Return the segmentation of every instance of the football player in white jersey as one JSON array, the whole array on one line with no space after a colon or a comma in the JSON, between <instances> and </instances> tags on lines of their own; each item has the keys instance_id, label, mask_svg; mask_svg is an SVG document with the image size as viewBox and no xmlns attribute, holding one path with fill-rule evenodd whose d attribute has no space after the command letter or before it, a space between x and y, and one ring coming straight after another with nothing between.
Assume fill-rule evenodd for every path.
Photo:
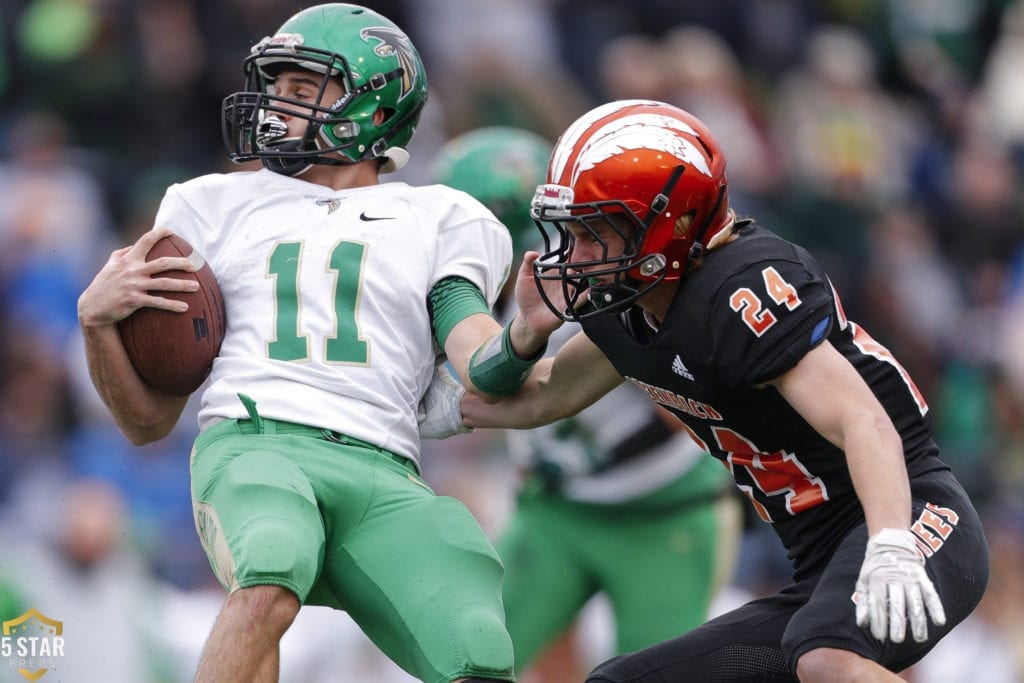
<instances>
[{"instance_id":1,"label":"football player in white jersey","mask_svg":"<svg viewBox=\"0 0 1024 683\"><path fill-rule=\"evenodd\" d=\"M244 63L245 89L225 98L222 115L225 143L232 161L261 160L263 170L203 176L169 188L156 215L156 227L131 246L115 252L78 300L91 378L126 436L139 445L165 436L181 415L188 397L166 395L145 384L132 367L117 333L117 323L142 306L181 312L183 305L160 294L194 288L194 283L154 276L168 270L196 270L188 258L144 259L154 242L172 232L187 240L209 263L221 287L227 314L226 336L201 397L200 429L190 463L195 524L216 576L230 593L203 649L197 681L275 681L279 670L278 642L304 603L344 609L388 657L425 682L513 680L513 655L500 600L501 563L487 537L462 503L437 495L420 479L418 421L421 398L442 353L469 389L491 398L515 392L543 350L517 337L524 331L501 327L489 313L511 267L511 242L507 229L474 198L442 186L419 188L378 178L401 167L428 91L422 62L408 37L387 18L357 5L325 4L301 11L256 45Z\"/></svg>"}]
</instances>

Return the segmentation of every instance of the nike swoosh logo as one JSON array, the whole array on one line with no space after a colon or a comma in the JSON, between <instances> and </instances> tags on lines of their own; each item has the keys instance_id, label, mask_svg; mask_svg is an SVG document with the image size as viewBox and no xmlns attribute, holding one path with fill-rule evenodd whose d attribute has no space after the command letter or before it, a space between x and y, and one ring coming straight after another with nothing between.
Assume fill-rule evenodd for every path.
<instances>
[{"instance_id":1,"label":"nike swoosh logo","mask_svg":"<svg viewBox=\"0 0 1024 683\"><path fill-rule=\"evenodd\" d=\"M360 220L370 222L368 221L391 220L396 217L384 216L368 216L364 211L359 216Z\"/></svg>"}]
</instances>

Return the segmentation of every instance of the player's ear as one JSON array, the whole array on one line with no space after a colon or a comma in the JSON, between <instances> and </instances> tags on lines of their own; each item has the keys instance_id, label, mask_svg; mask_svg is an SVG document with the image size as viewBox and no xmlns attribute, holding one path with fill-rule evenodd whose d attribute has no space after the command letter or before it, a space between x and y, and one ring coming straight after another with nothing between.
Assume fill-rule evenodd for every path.
<instances>
[{"instance_id":1,"label":"player's ear","mask_svg":"<svg viewBox=\"0 0 1024 683\"><path fill-rule=\"evenodd\" d=\"M674 224L673 237L675 239L682 239L688 236L692 225L696 211L690 211L679 216Z\"/></svg>"}]
</instances>

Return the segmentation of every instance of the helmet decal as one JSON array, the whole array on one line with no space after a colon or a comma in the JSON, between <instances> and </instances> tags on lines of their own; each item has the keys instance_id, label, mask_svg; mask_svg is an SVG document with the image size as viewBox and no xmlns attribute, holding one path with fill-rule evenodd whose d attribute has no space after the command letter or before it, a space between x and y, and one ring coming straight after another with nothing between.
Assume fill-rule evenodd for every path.
<instances>
[{"instance_id":1,"label":"helmet decal","mask_svg":"<svg viewBox=\"0 0 1024 683\"><path fill-rule=\"evenodd\" d=\"M691 167L708 177L712 175L706 159L694 143L679 136L680 132L699 138L698 132L685 123L667 116L640 114L607 123L593 134L592 139L578 157L571 179L575 184L581 172L593 169L602 162L629 150L644 149L666 152L689 163Z\"/></svg>"},{"instance_id":2,"label":"helmet decal","mask_svg":"<svg viewBox=\"0 0 1024 683\"><path fill-rule=\"evenodd\" d=\"M579 141L596 122L630 105L657 105L657 102L649 100L622 100L607 103L599 106L579 117L560 137L554 151L550 166L551 172L550 176L553 181L561 176L573 150L577 147Z\"/></svg>"},{"instance_id":3,"label":"helmet decal","mask_svg":"<svg viewBox=\"0 0 1024 683\"><path fill-rule=\"evenodd\" d=\"M395 57L403 71L401 82L401 87L398 97L399 102L412 91L418 76L417 65L418 61L409 38L401 31L385 26L363 28L360 32L360 37L368 43L370 38L380 41L373 49L374 53L383 58Z\"/></svg>"},{"instance_id":4,"label":"helmet decal","mask_svg":"<svg viewBox=\"0 0 1024 683\"><path fill-rule=\"evenodd\" d=\"M265 37L250 49L253 54L259 54L262 49L269 47L276 47L295 50L294 48L303 44L304 40L303 35L296 33L279 33L273 36Z\"/></svg>"}]
</instances>

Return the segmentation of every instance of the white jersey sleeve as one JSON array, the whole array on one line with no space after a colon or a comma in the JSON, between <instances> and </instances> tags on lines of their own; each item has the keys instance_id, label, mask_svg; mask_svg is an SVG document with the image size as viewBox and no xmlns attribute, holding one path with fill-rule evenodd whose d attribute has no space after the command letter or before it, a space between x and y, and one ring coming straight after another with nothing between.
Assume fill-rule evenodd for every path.
<instances>
[{"instance_id":1,"label":"white jersey sleeve","mask_svg":"<svg viewBox=\"0 0 1024 683\"><path fill-rule=\"evenodd\" d=\"M227 314L227 333L201 401L199 417L201 429L221 419L248 416L237 394L252 396L261 416L315 426L347 434L416 460L420 451L415 409L430 379L436 350L426 301L430 289L444 277L461 276L477 285L492 307L510 269L512 254L509 232L485 207L467 195L443 186L415 188L399 182L339 191L265 171L204 176L169 188L155 219L192 244L208 260L221 288Z\"/></svg>"}]
</instances>

